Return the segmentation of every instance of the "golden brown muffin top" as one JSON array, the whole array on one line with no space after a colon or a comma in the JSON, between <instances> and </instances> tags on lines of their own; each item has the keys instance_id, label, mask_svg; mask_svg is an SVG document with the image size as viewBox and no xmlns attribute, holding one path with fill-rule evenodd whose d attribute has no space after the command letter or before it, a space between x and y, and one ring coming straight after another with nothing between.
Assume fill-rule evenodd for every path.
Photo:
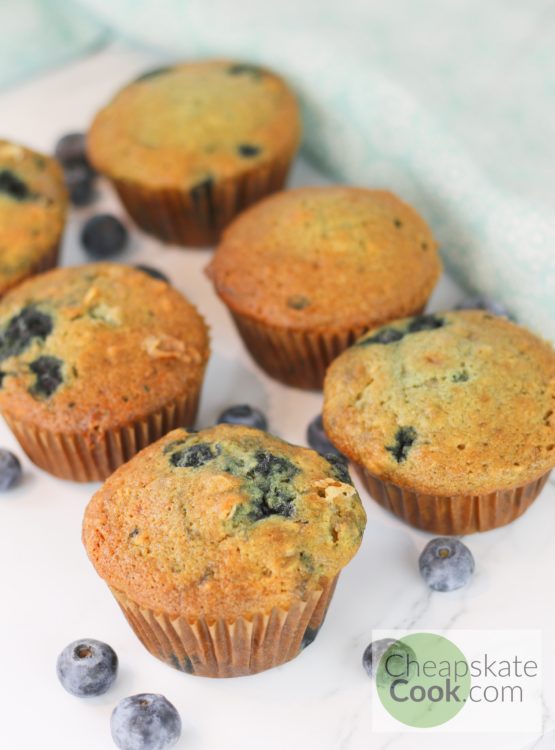
<instances>
[{"instance_id":1,"label":"golden brown muffin top","mask_svg":"<svg viewBox=\"0 0 555 750\"><path fill-rule=\"evenodd\" d=\"M235 619L279 607L288 608L293 600L319 588L323 579L332 579L351 559L359 547L365 524L365 513L343 463L330 460L311 450L294 446L264 432L251 428L223 424L195 433L177 429L151 445L115 472L93 497L84 515L83 542L98 573L111 587L124 593L140 605L173 616Z\"/></svg>"},{"instance_id":2,"label":"golden brown muffin top","mask_svg":"<svg viewBox=\"0 0 555 750\"><path fill-rule=\"evenodd\" d=\"M241 214L226 230L208 271L220 296L226 304L239 313L264 322L295 329L344 328L377 324L423 307L437 280L441 268L436 244L426 223L413 209L389 192L340 186L300 188L275 194Z\"/></svg>"},{"instance_id":3,"label":"golden brown muffin top","mask_svg":"<svg viewBox=\"0 0 555 750\"><path fill-rule=\"evenodd\" d=\"M67 192L65 188L62 171L56 160L24 147L4 140L0 140L0 295L26 277L43 256L55 247L59 241L64 227L67 207Z\"/></svg>"},{"instance_id":4,"label":"golden brown muffin top","mask_svg":"<svg viewBox=\"0 0 555 750\"><path fill-rule=\"evenodd\" d=\"M7 294L0 303L0 410L26 422L58 432L74 432L111 429L146 416L200 383L209 352L207 329L196 309L170 285L133 268L109 263L99 263L84 266L58 269L31 278Z\"/></svg>"},{"instance_id":5,"label":"golden brown muffin top","mask_svg":"<svg viewBox=\"0 0 555 750\"><path fill-rule=\"evenodd\" d=\"M368 333L330 365L325 382L324 426L330 438L340 450L380 479L423 493L443 495L480 494L521 486L541 476L555 465L555 353L551 346L525 329L505 319L480 311L445 312L396 321L386 327Z\"/></svg>"},{"instance_id":6,"label":"golden brown muffin top","mask_svg":"<svg viewBox=\"0 0 555 750\"><path fill-rule=\"evenodd\" d=\"M126 86L95 118L88 136L89 157L97 169L116 179L129 181L154 189L170 188L199 190L208 182L224 180L260 168L280 155L291 157L298 145L300 134L299 114L295 98L282 79L267 69L232 61L208 61L186 63L152 71Z\"/></svg>"}]
</instances>

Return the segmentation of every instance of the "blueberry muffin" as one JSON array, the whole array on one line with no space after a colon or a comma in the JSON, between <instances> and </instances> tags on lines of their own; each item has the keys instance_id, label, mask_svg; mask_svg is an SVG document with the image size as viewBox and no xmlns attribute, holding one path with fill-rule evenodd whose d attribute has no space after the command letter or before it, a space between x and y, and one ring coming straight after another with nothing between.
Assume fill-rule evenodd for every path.
<instances>
[{"instance_id":1,"label":"blueberry muffin","mask_svg":"<svg viewBox=\"0 0 555 750\"><path fill-rule=\"evenodd\" d=\"M217 241L223 227L242 209L283 185L300 139L300 124L296 99L283 80L269 70L240 62L208 60L177 65L149 72L128 85L96 116L88 136L88 149L91 163L112 181L128 211L140 227L165 241L182 245L209 245Z\"/></svg>"},{"instance_id":2,"label":"blueberry muffin","mask_svg":"<svg viewBox=\"0 0 555 750\"><path fill-rule=\"evenodd\" d=\"M326 368L333 359L365 331L395 318L417 313L423 309L439 276L441 267L434 238L424 220L410 207L389 192L340 186L304 188L282 192L263 201L240 216L226 231L208 270L217 292L230 311L249 351L264 370L282 382L302 388L321 388Z\"/></svg>"},{"instance_id":3,"label":"blueberry muffin","mask_svg":"<svg viewBox=\"0 0 555 750\"><path fill-rule=\"evenodd\" d=\"M0 411L29 457L40 467L58 477L81 481L102 480L139 450L174 427L193 424L209 349L206 325L193 306L169 285L130 267L104 263L78 267L57 269L32 278L7 294L0 303Z\"/></svg>"},{"instance_id":4,"label":"blueberry muffin","mask_svg":"<svg viewBox=\"0 0 555 750\"><path fill-rule=\"evenodd\" d=\"M57 263L60 240L64 229L68 199L60 166L55 160L19 145L0 139L0 296L29 276L54 267Z\"/></svg>"},{"instance_id":5,"label":"blueberry muffin","mask_svg":"<svg viewBox=\"0 0 555 750\"><path fill-rule=\"evenodd\" d=\"M370 332L332 363L325 380L324 425L329 436L338 449L362 467L362 475L373 498L415 526L440 534L464 534L505 525L523 513L539 493L555 463L555 352L548 343L506 319L481 311L458 311L402 319Z\"/></svg>"},{"instance_id":6,"label":"blueberry muffin","mask_svg":"<svg viewBox=\"0 0 555 750\"><path fill-rule=\"evenodd\" d=\"M222 424L196 433L177 429L147 448L112 475L92 499L84 516L83 541L94 567L109 586L138 637L153 654L175 668L198 675L222 677L252 674L290 660L314 639L323 620L340 570L350 561L360 545L366 516L343 462L287 443L255 428Z\"/></svg>"}]
</instances>

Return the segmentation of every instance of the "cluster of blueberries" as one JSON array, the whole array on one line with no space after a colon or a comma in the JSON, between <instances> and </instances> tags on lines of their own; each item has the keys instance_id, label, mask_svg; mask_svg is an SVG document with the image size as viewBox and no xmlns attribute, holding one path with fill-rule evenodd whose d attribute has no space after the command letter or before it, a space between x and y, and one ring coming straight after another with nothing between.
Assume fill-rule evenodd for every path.
<instances>
[{"instance_id":1,"label":"cluster of blueberries","mask_svg":"<svg viewBox=\"0 0 555 750\"><path fill-rule=\"evenodd\" d=\"M123 698L113 710L110 721L112 738L119 750L164 750L173 746L179 739L182 727L180 715L176 709L164 696L158 694L142 693ZM114 650L107 644L94 639L84 639L70 643L60 654L57 661L57 675L63 687L71 694L78 697L90 697L102 695L108 691L116 679L118 668L118 657Z\"/></svg>"},{"instance_id":2,"label":"cluster of blueberries","mask_svg":"<svg viewBox=\"0 0 555 750\"><path fill-rule=\"evenodd\" d=\"M62 167L66 186L72 204L79 207L90 205L96 198L96 182L97 174L87 158L86 149L86 139L84 134L74 132L61 137L55 147L54 155ZM102 213L92 217L84 223L81 233L81 242L86 252L95 260L105 260L116 256L126 248L128 241L128 231L124 224L116 217L110 214ZM148 266L137 265L137 267L155 278L169 282L166 276L159 271Z\"/></svg>"}]
</instances>

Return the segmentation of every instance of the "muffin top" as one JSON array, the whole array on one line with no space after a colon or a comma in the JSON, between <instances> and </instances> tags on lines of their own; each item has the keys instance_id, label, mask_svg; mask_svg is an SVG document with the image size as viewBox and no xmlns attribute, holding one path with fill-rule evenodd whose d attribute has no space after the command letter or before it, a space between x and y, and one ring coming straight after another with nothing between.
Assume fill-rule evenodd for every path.
<instances>
[{"instance_id":1,"label":"muffin top","mask_svg":"<svg viewBox=\"0 0 555 750\"><path fill-rule=\"evenodd\" d=\"M325 382L324 424L329 437L340 450L380 479L424 493L441 495L483 493L517 487L533 481L555 465L555 353L550 345L509 320L480 311L461 311L427 315L396 321L388 326L368 333L330 365Z\"/></svg>"},{"instance_id":2,"label":"muffin top","mask_svg":"<svg viewBox=\"0 0 555 750\"><path fill-rule=\"evenodd\" d=\"M111 587L130 596L137 604L175 616L179 615L233 618L289 605L334 576L348 563L359 547L365 524L365 513L344 465L308 449L293 446L264 432L252 428L222 424L194 434L178 428L144 450L115 472L93 497L84 515L83 541L95 568Z\"/></svg>"},{"instance_id":3,"label":"muffin top","mask_svg":"<svg viewBox=\"0 0 555 750\"><path fill-rule=\"evenodd\" d=\"M88 136L89 157L96 168L116 179L137 183L152 188L200 189L208 182L224 180L261 167L281 154L290 158L297 147L300 135L298 108L295 98L284 82L270 70L246 64L220 60L188 63L151 71L128 85L96 116Z\"/></svg>"},{"instance_id":4,"label":"muffin top","mask_svg":"<svg viewBox=\"0 0 555 750\"><path fill-rule=\"evenodd\" d=\"M300 188L275 194L241 214L226 230L208 271L221 298L235 311L258 320L293 329L346 328L376 324L422 308L439 276L440 266L435 242L426 223L413 209L388 192L340 186Z\"/></svg>"},{"instance_id":5,"label":"muffin top","mask_svg":"<svg viewBox=\"0 0 555 750\"><path fill-rule=\"evenodd\" d=\"M206 326L194 307L170 285L133 268L109 263L100 263L77 267L58 269L31 278L7 294L0 303L0 410L24 421L53 431L68 432L111 429L150 414L172 399L187 392L188 383L197 388L208 356L208 339Z\"/></svg>"},{"instance_id":6,"label":"muffin top","mask_svg":"<svg viewBox=\"0 0 555 750\"><path fill-rule=\"evenodd\" d=\"M27 276L46 253L58 243L64 227L67 204L67 196L61 168L56 160L4 140L0 140L0 295Z\"/></svg>"}]
</instances>

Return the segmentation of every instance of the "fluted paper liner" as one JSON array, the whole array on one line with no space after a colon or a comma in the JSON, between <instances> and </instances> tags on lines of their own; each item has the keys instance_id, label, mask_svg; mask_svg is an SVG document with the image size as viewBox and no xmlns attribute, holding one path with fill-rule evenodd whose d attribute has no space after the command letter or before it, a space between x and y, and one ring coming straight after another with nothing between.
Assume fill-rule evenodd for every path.
<instances>
[{"instance_id":1,"label":"fluted paper liner","mask_svg":"<svg viewBox=\"0 0 555 750\"><path fill-rule=\"evenodd\" d=\"M200 385L196 392L182 396L166 404L161 410L141 419L108 431L91 433L56 433L13 418L7 412L2 415L28 457L40 468L59 478L83 482L104 480L142 449L175 428L192 426L195 420L200 392Z\"/></svg>"},{"instance_id":2,"label":"fluted paper liner","mask_svg":"<svg viewBox=\"0 0 555 750\"><path fill-rule=\"evenodd\" d=\"M202 246L216 244L222 231L238 213L263 197L282 188L286 180L293 154L276 158L273 162L260 165L242 174L221 181L208 179L189 190L168 189L152 190L127 181L110 178L124 206L139 227L165 242L179 245Z\"/></svg>"},{"instance_id":3,"label":"fluted paper liner","mask_svg":"<svg viewBox=\"0 0 555 750\"><path fill-rule=\"evenodd\" d=\"M362 327L336 332L314 331L314 332L272 327L231 311L236 326L247 349L258 365L272 377L288 385L306 389L321 389L327 368L331 362L358 339L369 327Z\"/></svg>"},{"instance_id":4,"label":"fluted paper liner","mask_svg":"<svg viewBox=\"0 0 555 750\"><path fill-rule=\"evenodd\" d=\"M374 322L370 325L354 327L339 331L307 331L276 327L257 321L230 308L231 315L246 347L257 364L271 376L285 384L305 389L321 390L327 369L333 360L371 328L377 328L386 324L390 321ZM407 314L412 315L420 314L424 308L420 307Z\"/></svg>"},{"instance_id":5,"label":"fluted paper liner","mask_svg":"<svg viewBox=\"0 0 555 750\"><path fill-rule=\"evenodd\" d=\"M125 594L110 588L130 625L143 644L153 655L176 669L192 674L209 677L230 677L254 674L282 664L292 659L313 640L322 624L337 581L337 575L333 580L323 582L320 588L311 592L303 599L295 599L288 609L274 608L268 613L259 613L231 620L188 617L184 615L172 618L165 614L139 606Z\"/></svg>"},{"instance_id":6,"label":"fluted paper liner","mask_svg":"<svg viewBox=\"0 0 555 750\"><path fill-rule=\"evenodd\" d=\"M362 480L370 495L380 504L412 526L440 535L461 535L493 529L510 523L523 514L537 497L548 479L550 471L531 482L521 486L480 495L431 495L416 492L379 479L362 467L359 467Z\"/></svg>"}]
</instances>

